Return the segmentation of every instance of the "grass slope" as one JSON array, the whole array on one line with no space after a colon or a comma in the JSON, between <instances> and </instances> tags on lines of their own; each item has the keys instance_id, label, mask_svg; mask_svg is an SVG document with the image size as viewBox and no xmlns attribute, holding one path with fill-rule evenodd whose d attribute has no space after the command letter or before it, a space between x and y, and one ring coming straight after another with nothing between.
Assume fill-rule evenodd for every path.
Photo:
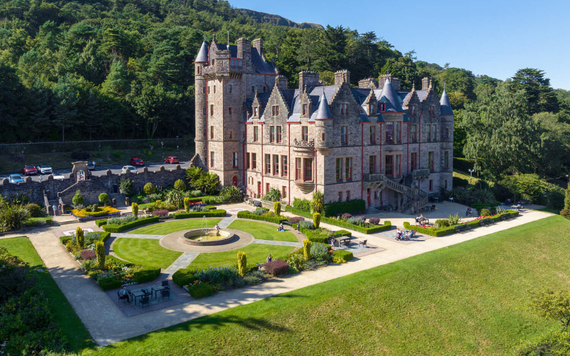
<instances>
[{"instance_id":1,"label":"grass slope","mask_svg":"<svg viewBox=\"0 0 570 356\"><path fill-rule=\"evenodd\" d=\"M289 246L280 246L260 244L250 244L242 248L223 252L207 253L200 253L187 268L191 269L195 269L220 266L225 265L232 265L237 263L237 254L238 250L246 253L248 264L262 263L266 261L267 256L270 254L276 259L284 259L286 255L294 250L294 248Z\"/></svg>"},{"instance_id":2,"label":"grass slope","mask_svg":"<svg viewBox=\"0 0 570 356\"><path fill-rule=\"evenodd\" d=\"M36 272L38 279L42 284L44 292L49 299L49 303L57 321L63 333L70 344L70 348L75 352L94 347L94 344L90 335L68 301L55 282L50 274L46 272L44 263L27 237L15 237L17 238L0 239L0 246L7 248L10 253L18 257L25 262L29 263L33 270L43 268L45 272Z\"/></svg>"},{"instance_id":3,"label":"grass slope","mask_svg":"<svg viewBox=\"0 0 570 356\"><path fill-rule=\"evenodd\" d=\"M221 221L221 219L206 218L208 219L196 218L198 219L192 219L180 220L168 222L163 222L150 225L146 226L130 232L128 233L135 234L165 235L174 232L184 230L201 228L206 227L211 228Z\"/></svg>"},{"instance_id":4,"label":"grass slope","mask_svg":"<svg viewBox=\"0 0 570 356\"><path fill-rule=\"evenodd\" d=\"M182 253L182 252L173 251L160 246L159 240L151 239L123 238L118 238L113 245L113 250L117 255L123 259L133 263L151 268L162 268L164 269L171 265Z\"/></svg>"},{"instance_id":5,"label":"grass slope","mask_svg":"<svg viewBox=\"0 0 570 356\"><path fill-rule=\"evenodd\" d=\"M496 355L511 354L527 341L533 340L558 327L556 323L536 316L527 310L529 291L546 287L569 288L570 221L556 216L508 230L295 291L247 305L237 307L109 346L99 351L103 355L119 355L143 353L155 355L265 355L269 354L308 355Z\"/></svg>"},{"instance_id":6,"label":"grass slope","mask_svg":"<svg viewBox=\"0 0 570 356\"><path fill-rule=\"evenodd\" d=\"M293 233L287 231L285 232L277 232L277 225L273 224L272 225L264 223L253 222L248 220L236 220L232 222L228 228L240 230L245 231L253 235L257 239L264 240L285 241L294 242L298 242L298 240Z\"/></svg>"}]
</instances>

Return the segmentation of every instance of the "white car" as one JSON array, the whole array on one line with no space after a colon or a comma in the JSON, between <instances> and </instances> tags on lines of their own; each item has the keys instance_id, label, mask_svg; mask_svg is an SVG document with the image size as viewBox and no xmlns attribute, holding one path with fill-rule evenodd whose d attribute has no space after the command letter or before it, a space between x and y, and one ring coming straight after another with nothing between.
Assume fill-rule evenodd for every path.
<instances>
[{"instance_id":1,"label":"white car","mask_svg":"<svg viewBox=\"0 0 570 356\"><path fill-rule=\"evenodd\" d=\"M122 173L138 173L138 171L136 167L129 165L127 165L122 167Z\"/></svg>"},{"instance_id":2,"label":"white car","mask_svg":"<svg viewBox=\"0 0 570 356\"><path fill-rule=\"evenodd\" d=\"M65 178L63 174L61 173L53 173L53 179L60 180L64 180Z\"/></svg>"},{"instance_id":3,"label":"white car","mask_svg":"<svg viewBox=\"0 0 570 356\"><path fill-rule=\"evenodd\" d=\"M53 172L52 167L48 165L43 164L36 167L40 174L52 174Z\"/></svg>"}]
</instances>

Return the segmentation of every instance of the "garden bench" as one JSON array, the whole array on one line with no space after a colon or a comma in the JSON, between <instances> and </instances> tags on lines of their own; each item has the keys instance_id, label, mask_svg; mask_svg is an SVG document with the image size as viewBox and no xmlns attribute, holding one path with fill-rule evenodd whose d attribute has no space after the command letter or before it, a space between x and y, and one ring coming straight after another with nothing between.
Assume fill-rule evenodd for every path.
<instances>
[{"instance_id":1,"label":"garden bench","mask_svg":"<svg viewBox=\"0 0 570 356\"><path fill-rule=\"evenodd\" d=\"M461 231L469 230L471 227L467 225L458 225L454 227L456 233L457 232L463 232Z\"/></svg>"},{"instance_id":2,"label":"garden bench","mask_svg":"<svg viewBox=\"0 0 570 356\"><path fill-rule=\"evenodd\" d=\"M292 226L293 224L287 220L283 219L285 220L281 220L281 224L285 225Z\"/></svg>"},{"instance_id":3,"label":"garden bench","mask_svg":"<svg viewBox=\"0 0 570 356\"><path fill-rule=\"evenodd\" d=\"M490 219L486 218L487 219L482 219L480 222L480 226L484 226L489 225L493 222Z\"/></svg>"},{"instance_id":4,"label":"garden bench","mask_svg":"<svg viewBox=\"0 0 570 356\"><path fill-rule=\"evenodd\" d=\"M367 240L364 240L359 242L359 246L366 247L367 247Z\"/></svg>"}]
</instances>

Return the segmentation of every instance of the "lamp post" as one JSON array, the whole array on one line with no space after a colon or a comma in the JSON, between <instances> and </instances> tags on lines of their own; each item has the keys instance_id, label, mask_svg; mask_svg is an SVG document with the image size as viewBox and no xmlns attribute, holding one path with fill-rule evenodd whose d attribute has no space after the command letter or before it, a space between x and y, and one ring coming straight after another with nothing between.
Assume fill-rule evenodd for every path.
<instances>
[{"instance_id":1,"label":"lamp post","mask_svg":"<svg viewBox=\"0 0 570 356\"><path fill-rule=\"evenodd\" d=\"M475 170L473 169L468 169L468 170L470 174L470 184L472 184L472 175L474 171L475 173Z\"/></svg>"}]
</instances>

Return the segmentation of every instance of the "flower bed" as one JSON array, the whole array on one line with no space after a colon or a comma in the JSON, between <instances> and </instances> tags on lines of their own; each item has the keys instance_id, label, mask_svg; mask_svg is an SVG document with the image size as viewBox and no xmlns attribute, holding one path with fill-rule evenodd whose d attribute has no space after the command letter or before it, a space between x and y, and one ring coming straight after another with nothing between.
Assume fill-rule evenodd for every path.
<instances>
[{"instance_id":1,"label":"flower bed","mask_svg":"<svg viewBox=\"0 0 570 356\"><path fill-rule=\"evenodd\" d=\"M76 219L83 220L92 219L96 217L119 215L120 215L120 211L112 207L103 206L105 207L97 207L97 211L93 212L89 211L85 208L81 209L75 209L70 212Z\"/></svg>"},{"instance_id":2,"label":"flower bed","mask_svg":"<svg viewBox=\"0 0 570 356\"><path fill-rule=\"evenodd\" d=\"M250 219L270 222L274 223L279 224L284 220L287 221L287 217L283 216L267 215L266 216L267 213L261 215L255 214L249 211L240 211L237 215L238 218Z\"/></svg>"},{"instance_id":3,"label":"flower bed","mask_svg":"<svg viewBox=\"0 0 570 356\"><path fill-rule=\"evenodd\" d=\"M172 215L173 219L197 218L206 217L225 217L226 213L226 211L222 209L217 209L215 210L199 212L185 212L175 213Z\"/></svg>"},{"instance_id":4,"label":"flower bed","mask_svg":"<svg viewBox=\"0 0 570 356\"><path fill-rule=\"evenodd\" d=\"M375 225L368 223L364 226L355 225L346 221L341 218L333 218L325 217L321 216L321 222L341 227L360 232L368 234L376 233L377 232L386 231L391 229L391 221L386 221L381 225ZM312 216L310 213L287 206L285 210L292 213L299 215L312 220ZM346 218L347 220L352 217L348 217L349 213Z\"/></svg>"},{"instance_id":5,"label":"flower bed","mask_svg":"<svg viewBox=\"0 0 570 356\"><path fill-rule=\"evenodd\" d=\"M108 224L102 225L103 230L107 232L119 232L139 226L157 222L159 222L159 217L157 216L152 216L154 217L142 218L138 219L134 221L121 225L113 224Z\"/></svg>"}]
</instances>

